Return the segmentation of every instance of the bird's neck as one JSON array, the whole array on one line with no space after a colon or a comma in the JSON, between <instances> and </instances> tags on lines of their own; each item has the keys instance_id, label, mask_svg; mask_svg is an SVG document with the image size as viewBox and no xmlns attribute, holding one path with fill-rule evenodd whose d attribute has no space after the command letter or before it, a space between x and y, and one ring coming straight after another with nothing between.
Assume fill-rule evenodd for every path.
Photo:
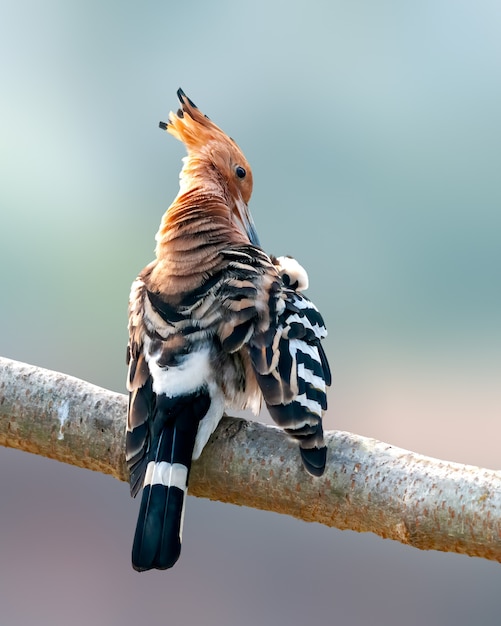
<instances>
[{"instance_id":1,"label":"bird's neck","mask_svg":"<svg viewBox=\"0 0 501 626\"><path fill-rule=\"evenodd\" d=\"M209 190L204 183L203 189L194 185L188 189L180 192L165 214L156 237L157 244L156 248L157 262L151 278L155 284L155 290L162 292L167 298L172 299L178 294L185 293L200 286L206 278L220 270L222 259L221 252L229 246L248 243L240 231L231 222L231 211L223 192L215 187Z\"/></svg>"},{"instance_id":2,"label":"bird's neck","mask_svg":"<svg viewBox=\"0 0 501 626\"><path fill-rule=\"evenodd\" d=\"M176 250L187 252L202 245L223 243L230 238L231 210L221 190L216 187L212 190L200 186L192 185L189 189L181 190L176 198L164 215L156 236L157 246L157 256L163 252L167 253Z\"/></svg>"},{"instance_id":3,"label":"bird's neck","mask_svg":"<svg viewBox=\"0 0 501 626\"><path fill-rule=\"evenodd\" d=\"M223 193L223 186L221 176L215 167L212 166L210 161L192 155L183 157L183 166L179 175L179 183L180 189L177 197L197 190L206 192L220 197Z\"/></svg>"}]
</instances>

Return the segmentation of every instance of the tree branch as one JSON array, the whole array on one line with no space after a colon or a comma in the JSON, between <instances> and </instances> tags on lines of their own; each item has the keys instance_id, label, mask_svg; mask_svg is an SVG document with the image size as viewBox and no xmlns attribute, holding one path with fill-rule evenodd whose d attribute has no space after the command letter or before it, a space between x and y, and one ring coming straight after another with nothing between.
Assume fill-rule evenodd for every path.
<instances>
[{"instance_id":1,"label":"tree branch","mask_svg":"<svg viewBox=\"0 0 501 626\"><path fill-rule=\"evenodd\" d=\"M308 521L314 521L341 529L369 532L419 548L455 552L501 561L501 472L432 459L375 440L344 432L327 433L329 450L328 465L325 475L320 480L309 476L302 467L296 446L278 428L225 416L198 462L194 462L190 479L190 495L287 514ZM128 480L123 454L126 397L69 376L0 357L0 444L111 475L120 480Z\"/></svg>"}]
</instances>

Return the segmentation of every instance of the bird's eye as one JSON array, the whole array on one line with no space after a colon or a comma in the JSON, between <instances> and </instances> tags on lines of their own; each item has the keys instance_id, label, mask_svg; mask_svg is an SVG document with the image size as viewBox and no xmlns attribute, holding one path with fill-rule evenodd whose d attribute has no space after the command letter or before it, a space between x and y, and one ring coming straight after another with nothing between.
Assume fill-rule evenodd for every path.
<instances>
[{"instance_id":1,"label":"bird's eye","mask_svg":"<svg viewBox=\"0 0 501 626\"><path fill-rule=\"evenodd\" d=\"M246 174L246 170L241 166L237 166L235 169L235 172L238 178L242 179L245 178Z\"/></svg>"}]
</instances>

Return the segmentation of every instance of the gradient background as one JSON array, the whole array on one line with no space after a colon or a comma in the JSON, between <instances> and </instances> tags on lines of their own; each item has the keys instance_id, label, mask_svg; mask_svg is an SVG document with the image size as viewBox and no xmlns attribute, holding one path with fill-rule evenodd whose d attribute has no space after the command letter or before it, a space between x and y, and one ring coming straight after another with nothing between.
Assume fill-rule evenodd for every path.
<instances>
[{"instance_id":1,"label":"gradient background","mask_svg":"<svg viewBox=\"0 0 501 626\"><path fill-rule=\"evenodd\" d=\"M177 192L183 147L157 127L177 105L176 90L181 85L205 113L236 138L254 168L255 190L251 206L263 246L271 253L295 255L310 272L310 296L321 309L331 331L326 346L335 374L326 426L355 432L440 458L498 468L501 402L501 182L501 4L496 0L350 1L268 2L35 2L0 2L0 196L1 355L72 374L116 391L124 391L127 298L131 281L152 256L159 219ZM452 554L426 553L369 535L338 531L273 514L189 498L182 559L172 572L137 574L130 568L130 550L138 503L129 499L127 486L110 478L12 450L0 448L0 620L5 625L134 625L139 623L256 625L325 624L390 626L499 624L501 582L499 564Z\"/></svg>"}]
</instances>

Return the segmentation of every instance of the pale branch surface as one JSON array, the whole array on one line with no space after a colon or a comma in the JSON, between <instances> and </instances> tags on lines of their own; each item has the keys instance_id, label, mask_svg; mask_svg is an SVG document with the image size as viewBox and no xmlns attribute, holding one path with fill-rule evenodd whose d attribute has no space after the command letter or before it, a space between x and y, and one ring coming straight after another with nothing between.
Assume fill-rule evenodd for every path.
<instances>
[{"instance_id":1,"label":"pale branch surface","mask_svg":"<svg viewBox=\"0 0 501 626\"><path fill-rule=\"evenodd\" d=\"M339 528L372 533L420 548L456 552L501 561L501 472L432 459L351 433L334 431L327 434L329 453L326 474L320 479L311 477L303 469L296 446L279 429L240 419L224 418L198 461L194 463L190 477L190 495L277 512ZM126 397L69 376L0 357L0 444L111 475L120 480L128 480L123 455Z\"/></svg>"}]
</instances>

